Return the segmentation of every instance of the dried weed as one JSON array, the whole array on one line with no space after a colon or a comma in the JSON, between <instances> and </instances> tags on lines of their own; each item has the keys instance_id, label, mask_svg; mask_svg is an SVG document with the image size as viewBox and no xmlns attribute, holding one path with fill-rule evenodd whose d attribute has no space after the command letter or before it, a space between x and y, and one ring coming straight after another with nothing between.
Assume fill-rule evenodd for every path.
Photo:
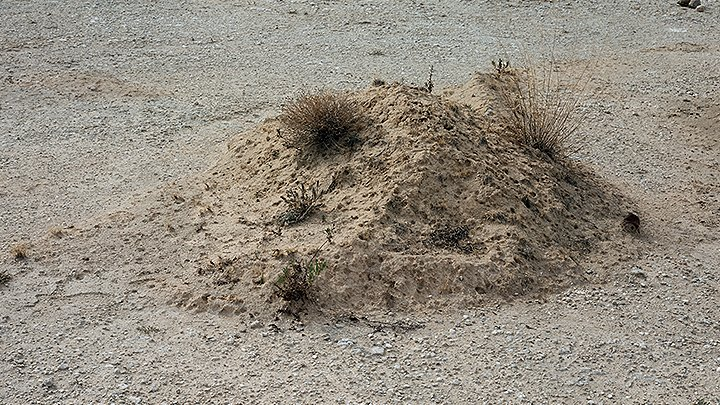
<instances>
[{"instance_id":1,"label":"dried weed","mask_svg":"<svg viewBox=\"0 0 720 405\"><path fill-rule=\"evenodd\" d=\"M328 243L332 243L333 230L330 228L325 229L326 239L320 247L316 249L312 257L308 260L304 260L295 258L288 266L284 267L281 273L274 284L276 290L275 294L288 303L302 301L306 301L318 277L327 267L327 263L319 257L323 247Z\"/></svg>"},{"instance_id":2,"label":"dried weed","mask_svg":"<svg viewBox=\"0 0 720 405\"><path fill-rule=\"evenodd\" d=\"M541 78L534 68L522 70L509 70L509 62L492 63L498 73L497 77L503 82L501 96L510 110L510 114L506 116L508 128L525 144L543 152L551 158L561 158L578 151L582 145L582 141L575 138L585 118L584 114L580 111L580 99L587 81L584 74L575 81L563 81L557 76L555 62L546 70Z\"/></svg>"},{"instance_id":3,"label":"dried weed","mask_svg":"<svg viewBox=\"0 0 720 405\"><path fill-rule=\"evenodd\" d=\"M363 116L359 105L343 94L332 92L325 92L317 94L302 96L284 108L279 120L288 133L289 137L283 137L286 146L294 148L306 153L336 149L343 149L354 146L359 140L358 133L362 127Z\"/></svg>"},{"instance_id":4,"label":"dried weed","mask_svg":"<svg viewBox=\"0 0 720 405\"><path fill-rule=\"evenodd\" d=\"M320 190L319 181L316 181L313 185L307 186L302 182L298 187L288 189L285 196L280 197L287 206L287 210L281 214L278 221L281 225L286 226L298 223L304 220L317 208L319 200L326 191Z\"/></svg>"}]
</instances>

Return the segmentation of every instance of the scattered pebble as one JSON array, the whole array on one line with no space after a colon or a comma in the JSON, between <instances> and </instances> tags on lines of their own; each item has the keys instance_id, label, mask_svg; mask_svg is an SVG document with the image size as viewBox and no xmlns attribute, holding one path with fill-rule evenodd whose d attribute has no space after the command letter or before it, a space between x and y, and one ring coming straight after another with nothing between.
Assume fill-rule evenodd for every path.
<instances>
[{"instance_id":1,"label":"scattered pebble","mask_svg":"<svg viewBox=\"0 0 720 405\"><path fill-rule=\"evenodd\" d=\"M381 346L373 346L369 349L369 353L372 355L383 355L385 352L385 348L384 348Z\"/></svg>"},{"instance_id":2,"label":"scattered pebble","mask_svg":"<svg viewBox=\"0 0 720 405\"><path fill-rule=\"evenodd\" d=\"M42 387L48 390L53 390L57 389L57 387L54 382L52 378L51 378L44 380L41 385L43 386Z\"/></svg>"},{"instance_id":3,"label":"scattered pebble","mask_svg":"<svg viewBox=\"0 0 720 405\"><path fill-rule=\"evenodd\" d=\"M351 339L347 338L342 338L337 341L337 345L340 346L347 346L354 345L355 343L355 341Z\"/></svg>"},{"instance_id":4,"label":"scattered pebble","mask_svg":"<svg viewBox=\"0 0 720 405\"><path fill-rule=\"evenodd\" d=\"M630 271L630 275L645 279L647 277L646 273L639 267L636 266L632 267Z\"/></svg>"}]
</instances>

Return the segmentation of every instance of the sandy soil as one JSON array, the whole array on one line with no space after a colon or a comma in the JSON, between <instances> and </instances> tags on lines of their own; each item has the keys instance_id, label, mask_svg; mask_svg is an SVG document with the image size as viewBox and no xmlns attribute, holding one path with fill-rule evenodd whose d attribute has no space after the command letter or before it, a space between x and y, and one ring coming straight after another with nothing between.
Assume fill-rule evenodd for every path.
<instances>
[{"instance_id":1,"label":"sandy soil","mask_svg":"<svg viewBox=\"0 0 720 405\"><path fill-rule=\"evenodd\" d=\"M12 278L0 287L0 402L5 403L589 403L714 403L720 400L720 302L718 267L720 260L719 105L720 30L714 1L703 14L668 2L632 3L602 0L591 5L560 1L357 3L288 1L74 2L7 1L0 4L0 143L0 240L3 253L0 268ZM295 317L275 314L277 303L241 286L218 286L204 272L211 260L254 250L242 239L256 210L218 179L224 174L240 179L248 173L231 170L238 146L272 125L283 104L301 92L325 88L366 90L374 78L422 85L432 64L436 90L427 100L465 101L476 71L491 71L490 61L499 57L514 61L555 59L562 74L574 75L589 67L590 78L585 94L587 146L572 159L622 198L606 202L608 218L618 209L636 209L643 223L640 237L605 228L610 242L584 256L583 281L545 294L425 305L417 299L405 307L346 305L359 291L334 300L326 289L323 307ZM28 259L14 259L12 249L26 244ZM277 206L279 196L269 196L267 210ZM269 137L260 151L276 148ZM339 275L327 285L341 286Z\"/></svg>"}]
</instances>

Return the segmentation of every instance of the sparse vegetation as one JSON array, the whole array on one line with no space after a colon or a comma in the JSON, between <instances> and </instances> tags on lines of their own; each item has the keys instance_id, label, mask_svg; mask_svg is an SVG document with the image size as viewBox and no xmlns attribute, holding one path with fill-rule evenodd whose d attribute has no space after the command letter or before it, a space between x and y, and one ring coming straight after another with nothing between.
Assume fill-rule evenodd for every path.
<instances>
[{"instance_id":1,"label":"sparse vegetation","mask_svg":"<svg viewBox=\"0 0 720 405\"><path fill-rule=\"evenodd\" d=\"M143 325L136 327L136 330L144 334L149 335L155 334L160 332L163 331L159 328L155 326L150 325L150 326Z\"/></svg>"},{"instance_id":2,"label":"sparse vegetation","mask_svg":"<svg viewBox=\"0 0 720 405\"><path fill-rule=\"evenodd\" d=\"M28 258L30 248L29 244L23 242L13 245L10 250L10 253L13 258L17 260L23 260Z\"/></svg>"},{"instance_id":3,"label":"sparse vegetation","mask_svg":"<svg viewBox=\"0 0 720 405\"><path fill-rule=\"evenodd\" d=\"M583 117L579 110L580 98L578 92L583 90L579 81L565 85L553 74L554 66L547 69L543 78L539 78L534 69L509 71L509 62L492 63L498 73L498 78L503 81L502 96L510 112L506 115L508 127L523 143L543 152L551 158L563 157L576 150L579 143L571 144L583 121Z\"/></svg>"},{"instance_id":4,"label":"sparse vegetation","mask_svg":"<svg viewBox=\"0 0 720 405\"><path fill-rule=\"evenodd\" d=\"M434 87L433 76L434 70L434 66L432 65L431 64L430 68L428 80L424 83L424 88L428 93L432 93L432 91Z\"/></svg>"},{"instance_id":5,"label":"sparse vegetation","mask_svg":"<svg viewBox=\"0 0 720 405\"><path fill-rule=\"evenodd\" d=\"M433 231L426 240L425 244L447 249L459 250L465 253L471 253L474 249L473 245L467 241L469 237L469 229L465 226L459 226L445 225Z\"/></svg>"},{"instance_id":6,"label":"sparse vegetation","mask_svg":"<svg viewBox=\"0 0 720 405\"><path fill-rule=\"evenodd\" d=\"M12 277L8 272L4 271L0 271L0 286L7 284L12 278Z\"/></svg>"},{"instance_id":7,"label":"sparse vegetation","mask_svg":"<svg viewBox=\"0 0 720 405\"><path fill-rule=\"evenodd\" d=\"M500 75L507 73L510 71L510 62L508 61L503 61L500 57L496 63L493 59L492 64L495 69L497 74Z\"/></svg>"},{"instance_id":8,"label":"sparse vegetation","mask_svg":"<svg viewBox=\"0 0 720 405\"><path fill-rule=\"evenodd\" d=\"M286 146L294 148L307 153L352 147L359 141L358 133L362 126L362 113L359 105L343 94L331 92L324 92L319 94L302 96L294 102L285 107L279 118L279 120L287 132L287 136L281 134Z\"/></svg>"},{"instance_id":9,"label":"sparse vegetation","mask_svg":"<svg viewBox=\"0 0 720 405\"><path fill-rule=\"evenodd\" d=\"M288 208L279 218L279 223L284 226L291 225L302 221L308 217L316 208L319 200L325 192L320 189L318 180L309 187L302 183L297 187L288 189L285 196L280 197Z\"/></svg>"},{"instance_id":10,"label":"sparse vegetation","mask_svg":"<svg viewBox=\"0 0 720 405\"><path fill-rule=\"evenodd\" d=\"M302 301L306 301L310 292L318 277L327 267L327 263L319 257L323 247L328 243L332 243L333 232L331 228L325 229L326 239L323 243L314 253L310 259L304 260L295 258L289 265L283 268L282 272L274 284L276 291L276 295L288 303Z\"/></svg>"}]
</instances>

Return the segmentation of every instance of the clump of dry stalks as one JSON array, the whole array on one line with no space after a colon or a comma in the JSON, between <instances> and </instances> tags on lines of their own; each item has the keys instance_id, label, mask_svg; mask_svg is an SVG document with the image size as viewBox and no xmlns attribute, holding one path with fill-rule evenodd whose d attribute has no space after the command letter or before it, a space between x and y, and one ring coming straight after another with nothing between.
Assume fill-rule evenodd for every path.
<instances>
[{"instance_id":1,"label":"clump of dry stalks","mask_svg":"<svg viewBox=\"0 0 720 405\"><path fill-rule=\"evenodd\" d=\"M553 62L540 76L534 68L520 69L509 69L509 62L492 63L502 84L501 93L504 102L509 109L506 119L508 128L525 144L543 152L551 158L562 158L578 151L584 143L577 136L585 117L580 104L587 78L584 73L576 80L562 80L556 71L557 67Z\"/></svg>"}]
</instances>

